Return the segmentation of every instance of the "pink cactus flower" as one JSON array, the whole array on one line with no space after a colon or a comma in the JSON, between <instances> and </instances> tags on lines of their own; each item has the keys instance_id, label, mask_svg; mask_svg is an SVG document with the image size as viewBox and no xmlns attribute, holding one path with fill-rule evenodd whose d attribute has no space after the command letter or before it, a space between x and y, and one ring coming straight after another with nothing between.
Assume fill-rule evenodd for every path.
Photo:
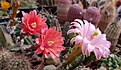
<instances>
[{"instance_id":1,"label":"pink cactus flower","mask_svg":"<svg viewBox=\"0 0 121 70\"><path fill-rule=\"evenodd\" d=\"M82 43L82 47L81 45L82 49L82 53L86 55L87 56L91 55L90 54L90 52L94 52L95 55L97 59L101 59L99 58L103 57L107 58L110 53L110 50L109 50L111 43L110 42L106 40L106 35L105 34L101 34L101 32L98 28L96 29L94 25L85 20L84 20L84 24L83 22L83 21L82 21L78 19L74 20L77 22L74 22L70 23L74 25L71 25L77 27L74 29L70 29L67 33L67 34L74 33L78 33L78 35L71 40L76 42L75 43L75 44Z\"/></svg>"},{"instance_id":2,"label":"pink cactus flower","mask_svg":"<svg viewBox=\"0 0 121 70\"><path fill-rule=\"evenodd\" d=\"M39 54L43 52L44 57L47 58L48 58L49 54L50 54L53 59L57 59L55 58L59 57L60 52L63 50L66 50L64 49L66 48L61 45L65 42L63 42L63 38L62 37L61 38L62 34L63 33L56 31L56 27L51 27L53 28L50 28L44 32L43 33L41 36L41 37L36 39L36 42L39 46L35 53L35 54Z\"/></svg>"},{"instance_id":3,"label":"pink cactus flower","mask_svg":"<svg viewBox=\"0 0 121 70\"><path fill-rule=\"evenodd\" d=\"M18 27L22 28L21 32L25 34L26 33L31 34L29 35L34 35L32 34L39 36L40 36L41 30L42 32L43 27L47 26L45 22L46 20L46 18L42 18L42 15L40 14L37 15L37 13L35 9L34 11L30 11L30 13L29 14L24 12L22 12L23 16L22 19L23 25L18 25Z\"/></svg>"}]
</instances>

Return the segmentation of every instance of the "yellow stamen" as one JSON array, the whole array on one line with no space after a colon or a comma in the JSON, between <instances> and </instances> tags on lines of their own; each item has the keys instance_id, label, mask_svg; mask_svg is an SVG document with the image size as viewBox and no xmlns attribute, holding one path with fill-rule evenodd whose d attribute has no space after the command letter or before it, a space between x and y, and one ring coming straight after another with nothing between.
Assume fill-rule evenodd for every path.
<instances>
[{"instance_id":1,"label":"yellow stamen","mask_svg":"<svg viewBox=\"0 0 121 70\"><path fill-rule=\"evenodd\" d=\"M98 32L94 32L92 36L97 36L98 34Z\"/></svg>"},{"instance_id":2,"label":"yellow stamen","mask_svg":"<svg viewBox=\"0 0 121 70\"><path fill-rule=\"evenodd\" d=\"M54 41L49 41L48 44L50 46L54 44Z\"/></svg>"},{"instance_id":3,"label":"yellow stamen","mask_svg":"<svg viewBox=\"0 0 121 70\"><path fill-rule=\"evenodd\" d=\"M35 22L31 24L33 25L31 26L36 26L36 22Z\"/></svg>"}]
</instances>

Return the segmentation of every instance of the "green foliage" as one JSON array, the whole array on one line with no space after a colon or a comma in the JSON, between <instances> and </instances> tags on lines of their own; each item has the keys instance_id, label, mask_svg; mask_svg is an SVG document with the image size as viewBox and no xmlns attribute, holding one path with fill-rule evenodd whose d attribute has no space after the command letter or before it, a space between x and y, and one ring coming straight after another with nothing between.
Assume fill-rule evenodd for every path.
<instances>
[{"instance_id":1,"label":"green foliage","mask_svg":"<svg viewBox=\"0 0 121 70\"><path fill-rule=\"evenodd\" d=\"M101 66L109 67L108 68L110 69L108 70L113 70L119 68L121 68L121 58L113 54L111 54L111 56L110 54L108 58L101 58L101 64L100 62Z\"/></svg>"}]
</instances>

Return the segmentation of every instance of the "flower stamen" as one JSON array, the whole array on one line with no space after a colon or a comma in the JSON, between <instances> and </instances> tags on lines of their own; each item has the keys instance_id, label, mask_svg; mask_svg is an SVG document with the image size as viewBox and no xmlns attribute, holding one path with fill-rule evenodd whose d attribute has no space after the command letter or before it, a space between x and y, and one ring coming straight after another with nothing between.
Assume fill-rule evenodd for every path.
<instances>
[{"instance_id":1,"label":"flower stamen","mask_svg":"<svg viewBox=\"0 0 121 70\"><path fill-rule=\"evenodd\" d=\"M33 28L37 27L36 26L36 22L33 22L32 25Z\"/></svg>"},{"instance_id":2,"label":"flower stamen","mask_svg":"<svg viewBox=\"0 0 121 70\"><path fill-rule=\"evenodd\" d=\"M94 32L92 36L94 37L98 35L98 32Z\"/></svg>"},{"instance_id":3,"label":"flower stamen","mask_svg":"<svg viewBox=\"0 0 121 70\"><path fill-rule=\"evenodd\" d=\"M54 44L54 41L48 41L48 45L51 46Z\"/></svg>"}]
</instances>

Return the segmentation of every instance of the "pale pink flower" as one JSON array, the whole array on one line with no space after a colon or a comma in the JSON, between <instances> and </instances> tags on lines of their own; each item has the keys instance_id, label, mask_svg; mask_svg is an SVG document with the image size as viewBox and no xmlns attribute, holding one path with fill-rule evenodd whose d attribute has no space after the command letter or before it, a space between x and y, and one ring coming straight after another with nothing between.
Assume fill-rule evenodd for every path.
<instances>
[{"instance_id":1,"label":"pale pink flower","mask_svg":"<svg viewBox=\"0 0 121 70\"><path fill-rule=\"evenodd\" d=\"M63 33L56 31L56 27L51 27L53 28L49 28L47 31L47 29L42 33L41 37L36 39L36 42L39 46L35 53L38 54L42 53L43 52L44 57L47 58L48 58L49 54L51 55L53 59L57 59L55 58L59 57L60 52L63 50L65 50L65 47L62 46L64 42L63 43L63 38L62 36L61 38L62 34Z\"/></svg>"},{"instance_id":2,"label":"pale pink flower","mask_svg":"<svg viewBox=\"0 0 121 70\"><path fill-rule=\"evenodd\" d=\"M22 23L24 24L21 25L17 25L21 28L22 28L21 32L24 33L26 33L30 35L35 35L40 36L40 34L43 28L47 26L45 22L46 22L46 18L42 18L42 15L40 14L37 15L37 13L35 9L34 11L30 11L30 13L29 14L24 12L22 12L23 16L22 19Z\"/></svg>"},{"instance_id":3,"label":"pale pink flower","mask_svg":"<svg viewBox=\"0 0 121 70\"><path fill-rule=\"evenodd\" d=\"M109 53L110 55L110 50L109 50L111 43L110 42L106 40L106 35L105 34L101 34L101 32L98 28L96 29L94 25L85 20L84 20L84 24L83 22L83 21L82 21L78 19L76 19L75 22L70 23L74 25L71 25L77 27L74 29L70 29L67 33L67 34L74 33L78 33L78 35L71 40L76 42L75 43L75 44L82 43L82 53L88 56L90 55L90 52L94 52L97 59L100 59L102 57L106 57L104 58L108 57Z\"/></svg>"}]
</instances>

